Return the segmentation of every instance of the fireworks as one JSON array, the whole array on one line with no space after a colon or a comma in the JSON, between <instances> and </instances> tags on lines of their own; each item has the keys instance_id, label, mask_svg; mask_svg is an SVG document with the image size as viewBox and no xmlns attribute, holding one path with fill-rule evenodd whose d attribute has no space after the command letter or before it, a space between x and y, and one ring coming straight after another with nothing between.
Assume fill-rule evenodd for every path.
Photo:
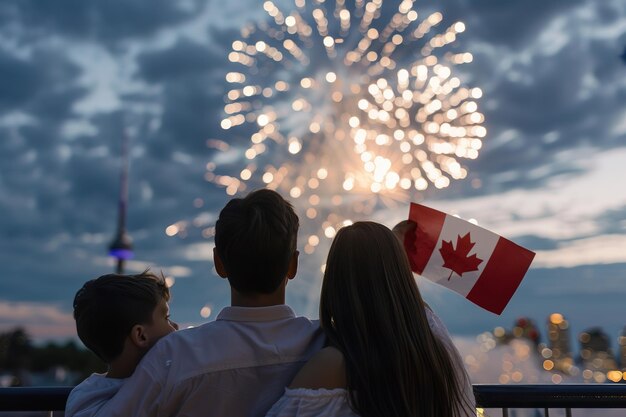
<instances>
[{"instance_id":1,"label":"fireworks","mask_svg":"<svg viewBox=\"0 0 626 417\"><path fill-rule=\"evenodd\" d=\"M332 237L337 228L362 214L368 214L380 203L389 205L396 201L405 201L431 186L446 188L452 179L463 179L468 173L459 160L476 158L486 132L476 100L483 94L479 88L466 88L452 72L455 65L471 62L472 54L455 51L453 43L466 26L460 21L444 26L442 13L435 12L423 17L413 8L413 1L403 0L393 11L380 0L356 0L348 6L344 0L332 2L296 0L292 11L281 10L272 0L262 4L269 17L243 29L241 39L233 42L228 58L234 69L225 75L229 85L221 128L233 131L232 137L249 134L249 142L240 149L245 158L236 175L220 174L213 163L208 164L207 180L223 186L230 196L251 188L268 187L290 196L308 218L317 219L326 237ZM310 235L306 250L311 252L319 242L318 235ZM221 142L215 146L227 147Z\"/></svg>"}]
</instances>

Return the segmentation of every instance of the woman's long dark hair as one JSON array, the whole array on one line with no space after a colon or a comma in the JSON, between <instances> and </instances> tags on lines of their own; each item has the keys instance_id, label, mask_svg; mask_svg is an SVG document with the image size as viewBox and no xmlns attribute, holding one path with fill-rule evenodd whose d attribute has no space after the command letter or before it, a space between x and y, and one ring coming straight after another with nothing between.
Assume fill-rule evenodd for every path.
<instances>
[{"instance_id":1,"label":"woman's long dark hair","mask_svg":"<svg viewBox=\"0 0 626 417\"><path fill-rule=\"evenodd\" d=\"M453 417L461 415L461 410L469 405L463 391L465 381L461 381L465 373L456 369L451 355L438 338L433 335L428 322L424 304L412 274L405 252L395 235L385 226L371 222L359 222L339 230L330 248L321 292L320 311L321 324L331 343L343 353L346 365L347 387L352 408L362 417Z\"/></svg>"}]
</instances>

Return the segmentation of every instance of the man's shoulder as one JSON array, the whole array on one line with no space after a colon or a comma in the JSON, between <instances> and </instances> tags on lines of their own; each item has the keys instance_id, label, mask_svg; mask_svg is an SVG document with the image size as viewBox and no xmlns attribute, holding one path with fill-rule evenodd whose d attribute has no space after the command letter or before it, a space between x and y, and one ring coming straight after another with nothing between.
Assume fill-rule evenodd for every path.
<instances>
[{"instance_id":1,"label":"man's shoulder","mask_svg":"<svg viewBox=\"0 0 626 417\"><path fill-rule=\"evenodd\" d=\"M325 338L317 320L311 320L305 317L292 317L274 321L246 321L218 320L206 323L196 327L179 330L164 337L147 353L142 362L145 368L160 372L172 367L184 373L183 370L223 368L225 364L239 362L240 358L254 357L267 353L275 353L276 349L298 356L311 349L315 351L322 347Z\"/></svg>"},{"instance_id":2,"label":"man's shoulder","mask_svg":"<svg viewBox=\"0 0 626 417\"><path fill-rule=\"evenodd\" d=\"M190 326L167 335L160 340L155 347L159 346L162 348L175 348L179 345L191 344L195 344L219 333L230 331L234 326L232 322L220 320L216 320L196 326Z\"/></svg>"},{"instance_id":3,"label":"man's shoulder","mask_svg":"<svg viewBox=\"0 0 626 417\"><path fill-rule=\"evenodd\" d=\"M227 337L231 335L240 335L243 328L259 328L258 331L262 332L271 329L282 328L299 330L305 333L314 333L321 332L319 320L312 320L306 317L299 316L280 320L268 325L268 322L254 322L223 320L217 320L173 332L161 339L157 344L161 349L168 351L174 350L186 345L192 346L196 346L204 344L213 344L219 341L221 337Z\"/></svg>"},{"instance_id":4,"label":"man's shoulder","mask_svg":"<svg viewBox=\"0 0 626 417\"><path fill-rule=\"evenodd\" d=\"M162 338L147 354L142 362L151 362L161 367L164 362L176 357L178 361L188 362L197 359L203 361L207 358L228 356L242 349L244 345L253 345L257 342L262 345L269 341L286 340L297 341L304 344L320 337L321 331L319 321L300 316L290 315L277 316L275 320L263 315L264 311L259 311L259 315L249 309L244 312L230 308L225 314L220 313L216 320L192 327L173 332ZM232 344L228 350L224 348L225 344Z\"/></svg>"},{"instance_id":5,"label":"man's shoulder","mask_svg":"<svg viewBox=\"0 0 626 417\"><path fill-rule=\"evenodd\" d=\"M184 346L196 346L209 338L211 334L219 332L222 327L221 323L215 322L210 322L197 326L193 326L173 332L161 338L146 355L144 359L152 360L154 358L169 357L173 352L177 352Z\"/></svg>"}]
</instances>

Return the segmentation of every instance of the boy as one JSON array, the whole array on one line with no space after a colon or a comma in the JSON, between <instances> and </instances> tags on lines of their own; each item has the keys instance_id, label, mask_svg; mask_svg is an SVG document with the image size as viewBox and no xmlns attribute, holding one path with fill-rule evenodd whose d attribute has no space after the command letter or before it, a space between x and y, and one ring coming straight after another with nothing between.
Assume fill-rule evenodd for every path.
<instances>
[{"instance_id":1,"label":"boy","mask_svg":"<svg viewBox=\"0 0 626 417\"><path fill-rule=\"evenodd\" d=\"M291 205L273 190L258 190L245 197L231 200L220 213L216 226L214 257L215 268L219 276L228 280L231 291L231 306L223 309L214 321L194 328L179 331L160 341L143 359L133 374L115 396L100 409L97 417L118 416L201 416L205 417L244 416L250 417L263 416L283 393L286 386L305 362L323 346L325 338L317 323L296 315L284 302L287 282L296 276L298 256L296 241L299 221Z\"/></svg>"},{"instance_id":2,"label":"boy","mask_svg":"<svg viewBox=\"0 0 626 417\"><path fill-rule=\"evenodd\" d=\"M78 335L82 342L108 365L108 372L104 374L93 374L75 388L67 399L66 416L76 416L78 411L87 415L94 413L116 393L125 381L133 372L143 355L162 337L177 329L177 325L169 320L169 303L170 293L162 277L158 277L147 270L140 274L134 275L125 275L109 274L87 282L76 294L73 305Z\"/></svg>"}]
</instances>

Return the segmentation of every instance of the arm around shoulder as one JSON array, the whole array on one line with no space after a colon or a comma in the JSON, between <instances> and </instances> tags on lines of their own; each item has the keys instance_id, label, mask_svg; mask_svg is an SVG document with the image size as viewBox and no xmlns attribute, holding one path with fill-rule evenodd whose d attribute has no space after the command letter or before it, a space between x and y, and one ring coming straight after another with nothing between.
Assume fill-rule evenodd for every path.
<instances>
[{"instance_id":1,"label":"arm around shoulder","mask_svg":"<svg viewBox=\"0 0 626 417\"><path fill-rule=\"evenodd\" d=\"M337 348L327 347L318 352L307 362L296 376L283 396L278 400L265 417L358 417L351 408L347 396L346 385L345 364L343 355Z\"/></svg>"},{"instance_id":2,"label":"arm around shoulder","mask_svg":"<svg viewBox=\"0 0 626 417\"><path fill-rule=\"evenodd\" d=\"M115 395L93 414L84 414L80 417L120 417L124 416L143 417L156 417L161 415L161 410L165 393L164 386L168 371L168 366L161 360L159 355L153 355L152 349L144 358L136 369L132 376L125 380L123 385Z\"/></svg>"},{"instance_id":3,"label":"arm around shoulder","mask_svg":"<svg viewBox=\"0 0 626 417\"><path fill-rule=\"evenodd\" d=\"M124 379L107 378L105 374L93 374L76 386L71 392L67 400L65 411L66 417L89 417L94 415L115 395L125 382Z\"/></svg>"}]
</instances>

